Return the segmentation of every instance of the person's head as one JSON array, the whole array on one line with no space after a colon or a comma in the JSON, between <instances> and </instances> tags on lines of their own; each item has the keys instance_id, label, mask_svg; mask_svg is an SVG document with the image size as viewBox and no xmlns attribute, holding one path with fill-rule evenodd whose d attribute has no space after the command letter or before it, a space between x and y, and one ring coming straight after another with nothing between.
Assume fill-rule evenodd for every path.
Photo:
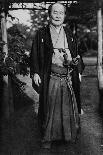
<instances>
[{"instance_id":1,"label":"person's head","mask_svg":"<svg viewBox=\"0 0 103 155\"><path fill-rule=\"evenodd\" d=\"M62 4L58 2L55 3L49 6L48 11L49 16L50 20L51 23L56 27L61 26L63 24L65 17L66 11L66 7Z\"/></svg>"}]
</instances>

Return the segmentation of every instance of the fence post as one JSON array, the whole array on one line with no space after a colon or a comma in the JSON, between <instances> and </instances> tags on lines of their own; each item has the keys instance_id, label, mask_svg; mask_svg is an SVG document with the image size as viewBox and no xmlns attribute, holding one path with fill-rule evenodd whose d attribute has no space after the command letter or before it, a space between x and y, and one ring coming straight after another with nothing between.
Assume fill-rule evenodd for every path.
<instances>
[{"instance_id":1,"label":"fence post","mask_svg":"<svg viewBox=\"0 0 103 155\"><path fill-rule=\"evenodd\" d=\"M102 51L103 45L102 30L102 2L103 4L102 0L97 0L97 7L98 5L97 12L97 21L98 35L98 59L97 57L98 63L98 68L97 66L98 72L98 82L99 96L99 111L102 115L103 111L103 76L102 61Z\"/></svg>"},{"instance_id":2,"label":"fence post","mask_svg":"<svg viewBox=\"0 0 103 155\"><path fill-rule=\"evenodd\" d=\"M103 43L102 34L102 1L100 0L98 2L97 16L97 20L98 34L98 60L97 58L98 62L98 77L99 89L103 89L103 79L102 64L102 41Z\"/></svg>"}]
</instances>

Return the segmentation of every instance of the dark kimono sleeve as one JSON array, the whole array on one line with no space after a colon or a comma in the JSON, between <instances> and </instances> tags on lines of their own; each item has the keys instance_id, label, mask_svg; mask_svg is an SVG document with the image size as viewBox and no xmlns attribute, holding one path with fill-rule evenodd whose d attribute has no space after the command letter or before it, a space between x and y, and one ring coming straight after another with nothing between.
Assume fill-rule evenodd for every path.
<instances>
[{"instance_id":1,"label":"dark kimono sleeve","mask_svg":"<svg viewBox=\"0 0 103 155\"><path fill-rule=\"evenodd\" d=\"M74 35L74 41L76 54L77 55L81 56L80 57L78 64L78 73L82 74L83 71L85 67L82 57L81 53L78 51L78 43L76 37Z\"/></svg>"},{"instance_id":2,"label":"dark kimono sleeve","mask_svg":"<svg viewBox=\"0 0 103 155\"><path fill-rule=\"evenodd\" d=\"M78 71L81 75L85 67L83 60L81 55L79 53L80 57L78 65Z\"/></svg>"},{"instance_id":3,"label":"dark kimono sleeve","mask_svg":"<svg viewBox=\"0 0 103 155\"><path fill-rule=\"evenodd\" d=\"M32 47L30 55L30 77L32 78L35 73L39 74L39 37L38 30L35 34L32 45Z\"/></svg>"},{"instance_id":4,"label":"dark kimono sleeve","mask_svg":"<svg viewBox=\"0 0 103 155\"><path fill-rule=\"evenodd\" d=\"M78 43L77 46L77 52L80 57L78 65L78 71L81 75L85 67L82 57L81 53L80 52L79 50L78 52Z\"/></svg>"}]
</instances>

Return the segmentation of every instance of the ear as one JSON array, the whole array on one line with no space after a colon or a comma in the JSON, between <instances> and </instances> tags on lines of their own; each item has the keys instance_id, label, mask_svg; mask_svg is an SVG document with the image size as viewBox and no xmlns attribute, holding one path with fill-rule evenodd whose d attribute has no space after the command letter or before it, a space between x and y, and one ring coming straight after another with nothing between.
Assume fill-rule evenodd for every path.
<instances>
[{"instance_id":1,"label":"ear","mask_svg":"<svg viewBox=\"0 0 103 155\"><path fill-rule=\"evenodd\" d=\"M64 17L64 21L65 21L66 15L65 13Z\"/></svg>"}]
</instances>

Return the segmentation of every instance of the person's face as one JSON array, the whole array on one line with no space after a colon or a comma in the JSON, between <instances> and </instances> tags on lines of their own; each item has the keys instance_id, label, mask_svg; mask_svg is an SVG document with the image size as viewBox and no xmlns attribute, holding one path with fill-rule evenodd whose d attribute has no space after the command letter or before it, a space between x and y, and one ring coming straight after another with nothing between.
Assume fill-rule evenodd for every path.
<instances>
[{"instance_id":1,"label":"person's face","mask_svg":"<svg viewBox=\"0 0 103 155\"><path fill-rule=\"evenodd\" d=\"M52 7L51 13L50 20L53 25L57 27L62 25L64 21L65 16L65 12L64 7L60 4L54 4Z\"/></svg>"}]
</instances>

